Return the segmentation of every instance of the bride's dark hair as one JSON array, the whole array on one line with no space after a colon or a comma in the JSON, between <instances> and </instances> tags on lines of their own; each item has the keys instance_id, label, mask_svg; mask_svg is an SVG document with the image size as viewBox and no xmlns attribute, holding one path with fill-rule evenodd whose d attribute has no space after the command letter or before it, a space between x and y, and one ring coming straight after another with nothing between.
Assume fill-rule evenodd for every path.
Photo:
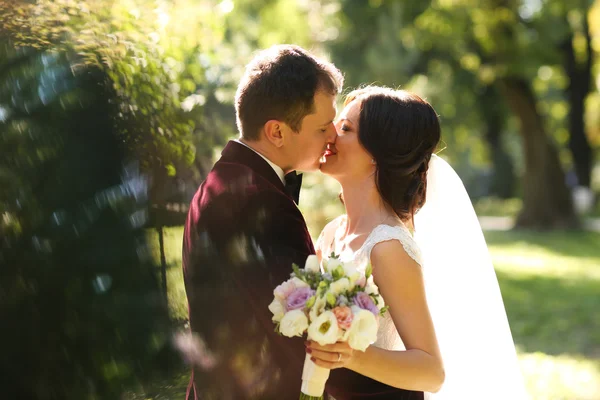
<instances>
[{"instance_id":1,"label":"bride's dark hair","mask_svg":"<svg viewBox=\"0 0 600 400\"><path fill-rule=\"evenodd\" d=\"M372 156L376 165L375 181L379 192L383 199L403 221L411 220L418 209L425 205L427 182L426 177L430 159L440 140L441 133L438 115L430 104L417 95L403 90L397 90L381 87L370 86L351 92L345 99L345 105L355 100L360 103L360 112L358 124L358 137L361 144Z\"/></svg>"}]
</instances>

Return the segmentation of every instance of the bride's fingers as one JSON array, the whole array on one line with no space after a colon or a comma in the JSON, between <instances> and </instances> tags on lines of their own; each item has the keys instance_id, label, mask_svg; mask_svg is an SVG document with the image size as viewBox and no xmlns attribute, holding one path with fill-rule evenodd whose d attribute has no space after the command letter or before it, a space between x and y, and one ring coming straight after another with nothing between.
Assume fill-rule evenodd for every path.
<instances>
[{"instance_id":1,"label":"bride's fingers","mask_svg":"<svg viewBox=\"0 0 600 400\"><path fill-rule=\"evenodd\" d=\"M333 353L352 354L352 349L347 342L338 342L333 344L321 346L317 342L311 341L307 341L305 344L307 349L318 350Z\"/></svg>"},{"instance_id":2,"label":"bride's fingers","mask_svg":"<svg viewBox=\"0 0 600 400\"><path fill-rule=\"evenodd\" d=\"M348 359L348 355L341 353L336 353L318 350L312 350L308 352L312 358L316 359L334 364L342 363Z\"/></svg>"},{"instance_id":3,"label":"bride's fingers","mask_svg":"<svg viewBox=\"0 0 600 400\"><path fill-rule=\"evenodd\" d=\"M340 365L336 363L329 362L317 359L313 357L313 358L310 359L317 365L323 368L329 369L331 370L332 369L341 368L341 365Z\"/></svg>"}]
</instances>

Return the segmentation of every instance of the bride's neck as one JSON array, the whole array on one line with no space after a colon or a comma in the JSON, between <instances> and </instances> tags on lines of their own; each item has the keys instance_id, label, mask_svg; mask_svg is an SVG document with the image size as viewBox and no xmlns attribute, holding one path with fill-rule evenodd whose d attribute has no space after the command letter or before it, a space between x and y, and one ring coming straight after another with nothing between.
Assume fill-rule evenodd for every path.
<instances>
[{"instance_id":1,"label":"bride's neck","mask_svg":"<svg viewBox=\"0 0 600 400\"><path fill-rule=\"evenodd\" d=\"M347 216L346 233L355 233L359 234L364 231L368 231L372 230L373 226L388 220L393 213L387 208L376 187L375 182L371 179L360 182L342 183L342 194Z\"/></svg>"}]
</instances>

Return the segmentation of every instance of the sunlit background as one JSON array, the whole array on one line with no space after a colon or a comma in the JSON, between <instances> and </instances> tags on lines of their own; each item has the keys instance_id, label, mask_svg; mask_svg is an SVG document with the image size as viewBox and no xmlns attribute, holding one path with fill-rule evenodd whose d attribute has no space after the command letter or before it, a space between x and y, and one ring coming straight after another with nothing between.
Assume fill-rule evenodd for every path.
<instances>
[{"instance_id":1,"label":"sunlit background","mask_svg":"<svg viewBox=\"0 0 600 400\"><path fill-rule=\"evenodd\" d=\"M0 397L8 399L183 399L189 374L172 338L186 329L187 307L181 272L182 226L191 197L227 141L236 136L233 96L244 67L256 50L278 43L295 43L333 61L345 74L347 90L370 82L413 90L430 101L441 116L444 146L440 154L458 170L476 206L495 264L527 387L533 399L599 399L600 395L600 177L600 0L232 0L216 1L194 0L0 0L0 344L0 374L5 380ZM300 204L315 238L325 223L342 212L336 183L318 174L306 175Z\"/></svg>"}]
</instances>

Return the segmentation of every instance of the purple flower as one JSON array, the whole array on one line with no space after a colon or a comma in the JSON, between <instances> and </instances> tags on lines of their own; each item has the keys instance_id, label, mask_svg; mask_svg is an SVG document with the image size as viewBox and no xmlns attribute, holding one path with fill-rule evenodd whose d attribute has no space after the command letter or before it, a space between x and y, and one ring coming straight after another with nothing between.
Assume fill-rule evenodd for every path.
<instances>
[{"instance_id":1,"label":"purple flower","mask_svg":"<svg viewBox=\"0 0 600 400\"><path fill-rule=\"evenodd\" d=\"M286 305L287 311L301 309L305 307L307 300L315 294L315 291L308 287L303 287L295 289L287 298Z\"/></svg>"},{"instance_id":2,"label":"purple flower","mask_svg":"<svg viewBox=\"0 0 600 400\"><path fill-rule=\"evenodd\" d=\"M376 316L379 314L379 310L375 304L373 300L367 293L363 292L359 292L353 299L355 305L362 309L370 311Z\"/></svg>"}]
</instances>

